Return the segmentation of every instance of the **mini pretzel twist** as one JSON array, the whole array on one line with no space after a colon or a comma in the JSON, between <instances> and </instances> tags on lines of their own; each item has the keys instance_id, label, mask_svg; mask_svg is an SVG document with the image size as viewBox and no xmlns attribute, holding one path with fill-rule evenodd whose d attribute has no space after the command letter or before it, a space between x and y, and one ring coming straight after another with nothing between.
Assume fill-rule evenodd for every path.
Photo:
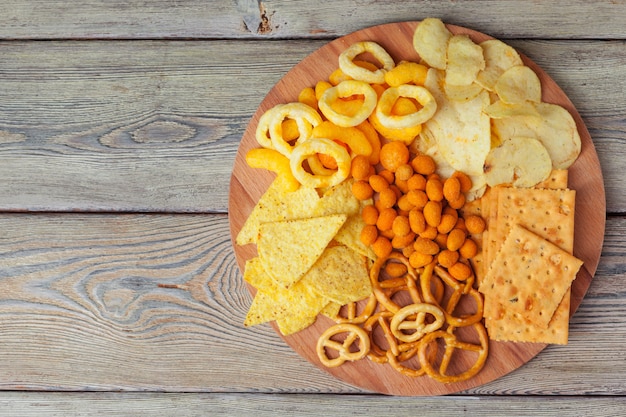
<instances>
[{"instance_id":1,"label":"mini pretzel twist","mask_svg":"<svg viewBox=\"0 0 626 417\"><path fill-rule=\"evenodd\" d=\"M346 323L340 323L332 326L323 333L318 340L317 347L317 353L320 360L326 367L338 367L346 361L355 361L363 358L370 352L370 339L366 331L354 324ZM331 349L336 351L338 355L336 358L329 358L326 349ZM331 339L333 337L344 333L348 333L342 342ZM358 340L358 350L354 351L352 347Z\"/></svg>"},{"instance_id":2,"label":"mini pretzel twist","mask_svg":"<svg viewBox=\"0 0 626 417\"><path fill-rule=\"evenodd\" d=\"M438 381L444 383L452 383L464 381L476 375L483 367L487 359L489 347L487 332L484 326L480 322L472 325L478 334L479 338L479 344L476 344L460 341L453 332L455 328L451 327L446 331L439 330L428 334L424 336L421 342L418 354L423 369L429 376ZM478 357L472 366L464 372L454 375L448 375L447 370L454 352L457 349L478 353ZM428 355L429 345L437 341L438 338L444 341L445 347L442 359L438 369L435 368L434 362L428 360Z\"/></svg>"},{"instance_id":3,"label":"mini pretzel twist","mask_svg":"<svg viewBox=\"0 0 626 417\"><path fill-rule=\"evenodd\" d=\"M406 306L399 310L393 317L391 321L390 327L393 334L397 339L408 343L416 341L423 337L424 335L435 331L441 328L445 322L445 316L443 311L439 308L431 304L423 303L414 303ZM428 321L428 317L433 317L435 321ZM411 331L411 333L405 333L405 331Z\"/></svg>"}]
</instances>

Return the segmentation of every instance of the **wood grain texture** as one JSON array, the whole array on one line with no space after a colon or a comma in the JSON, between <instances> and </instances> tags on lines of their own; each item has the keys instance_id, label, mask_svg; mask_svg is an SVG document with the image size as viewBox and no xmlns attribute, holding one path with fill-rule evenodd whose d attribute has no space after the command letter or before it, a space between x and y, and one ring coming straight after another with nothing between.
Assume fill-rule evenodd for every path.
<instances>
[{"instance_id":1,"label":"wood grain texture","mask_svg":"<svg viewBox=\"0 0 626 417\"><path fill-rule=\"evenodd\" d=\"M302 359L267 324L245 329L242 324L251 300L236 264L229 237L229 225L226 215L109 215L77 214L0 214L0 279L3 291L0 300L0 342L3 365L0 369L0 390L40 390L208 392L317 393L365 393L334 378ZM568 346L549 346L526 365L499 379L465 393L478 395L578 395L605 394L626 395L626 292L621 282L626 271L623 236L626 232L626 217L609 217L603 255L594 281L572 320Z\"/></svg>"},{"instance_id":2,"label":"wood grain texture","mask_svg":"<svg viewBox=\"0 0 626 417\"><path fill-rule=\"evenodd\" d=\"M385 2L340 0L323 2L242 0L229 2L193 0L176 1L160 0L147 2L139 0L102 2L97 0L87 0L77 4L59 0L41 2L34 0L6 0L0 20L0 38L13 39L105 38L120 39L155 38L236 38L267 37L272 38L317 37L334 38L362 28L392 21L418 20L433 16L454 24L474 27L499 38L582 38L603 39L624 38L623 25L626 19L623 0L603 0L590 2L583 0L534 1L530 0L474 1L399 1Z\"/></svg>"},{"instance_id":3,"label":"wood grain texture","mask_svg":"<svg viewBox=\"0 0 626 417\"><path fill-rule=\"evenodd\" d=\"M228 3L197 0L111 1L5 0L0 18L0 324L0 416L227 415L239 416L314 415L508 415L616 416L625 414L626 295L624 291L626 212L625 173L626 105L623 96L626 79L625 4L623 0L589 0L365 1L236 0ZM567 347L550 347L514 373L461 395L436 398L398 398L372 395L344 383L304 361L267 326L245 329L240 325L251 300L242 282L231 247L227 220L229 179L238 143L252 114L272 86L294 65L328 41L368 26L397 21L416 20L431 15L509 41L546 70L569 95L590 131L603 169L609 214L602 257L593 283L572 320L571 341ZM124 214L120 212L215 213L222 214Z\"/></svg>"},{"instance_id":4,"label":"wood grain texture","mask_svg":"<svg viewBox=\"0 0 626 417\"><path fill-rule=\"evenodd\" d=\"M0 175L0 211L73 211L226 212L229 182L235 153L248 121L272 86L302 59L324 45L327 41L249 41L19 42L0 42L3 58L0 62ZM626 88L626 41L516 41L511 43L545 70L570 97L589 129L603 170L609 212L626 213L626 195L623 191L626 156L622 144L626 137L626 103L621 95Z\"/></svg>"},{"instance_id":5,"label":"wood grain texture","mask_svg":"<svg viewBox=\"0 0 626 417\"><path fill-rule=\"evenodd\" d=\"M116 394L112 393L5 393L0 394L0 405L10 405L11 409L4 407L0 412L0 416L16 416L26 417L41 416L43 412L48 417L61 417L72 415L103 417L125 415L144 417L159 415L175 415L179 417L194 417L204 415L225 415L235 417L246 417L254 415L259 417L325 415L331 415L339 417L361 415L392 415L396 417L414 417L418 409L420 417L476 416L497 417L504 415L512 417L525 417L555 415L566 417L602 417L623 415L626 408L626 399L622 397L586 398L541 396L526 397L497 397L453 396L429 398L404 398L400 401L392 397L368 395L343 395L339 397L331 395L282 394L268 395L240 394L207 394L185 393L177 394L135 393Z\"/></svg>"}]
</instances>

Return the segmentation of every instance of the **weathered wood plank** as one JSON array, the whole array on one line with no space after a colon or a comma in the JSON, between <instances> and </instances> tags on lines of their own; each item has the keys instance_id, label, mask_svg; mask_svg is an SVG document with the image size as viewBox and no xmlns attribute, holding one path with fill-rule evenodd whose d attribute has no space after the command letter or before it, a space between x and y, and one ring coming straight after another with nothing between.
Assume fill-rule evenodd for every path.
<instances>
[{"instance_id":1,"label":"weathered wood plank","mask_svg":"<svg viewBox=\"0 0 626 417\"><path fill-rule=\"evenodd\" d=\"M315 415L351 416L358 415L392 415L398 417L415 416L417 409L422 417L473 416L498 417L504 415L512 417L524 417L554 415L569 417L587 416L594 417L619 416L626 412L626 398L622 397L519 397L493 397L453 396L425 398L394 397L375 395L340 395L318 394L314 396L303 394L256 395L252 394L156 393L23 393L2 392L0 396L0 416L18 416L27 417L44 415L51 417L74 415L103 417L125 415L140 417L159 415L175 415L179 417L206 415L221 415L246 417L253 415L260 417Z\"/></svg>"},{"instance_id":2,"label":"weathered wood plank","mask_svg":"<svg viewBox=\"0 0 626 417\"><path fill-rule=\"evenodd\" d=\"M12 0L6 0L0 18L0 38L11 39L110 38L231 38L258 37L286 38L303 37L337 37L368 26L395 21L417 20L432 16L439 17L451 23L463 25L503 38L624 38L623 24L626 20L625 2L604 0L591 2L583 0L569 1L494 1L485 0L468 2L458 1L417 1L355 2L346 0L320 3L281 1L239 0L232 2L209 2L198 0L186 0L173 3L169 0L112 2L89 0L76 4L58 0L44 2Z\"/></svg>"},{"instance_id":3,"label":"weathered wood plank","mask_svg":"<svg viewBox=\"0 0 626 417\"><path fill-rule=\"evenodd\" d=\"M251 300L238 271L229 238L228 223L226 215L145 215L51 214L0 214L0 289L0 358L0 390L138 390L218 392L351 393L363 392L337 380L300 358L266 324L244 330L242 323ZM626 217L610 217L603 255L598 272L584 301L572 320L568 346L550 346L523 367L498 380L468 392L474 394L545 395L625 394L626 352L626 293L621 282L626 270L622 237L626 230Z\"/></svg>"},{"instance_id":4,"label":"weathered wood plank","mask_svg":"<svg viewBox=\"0 0 626 417\"><path fill-rule=\"evenodd\" d=\"M226 212L228 187L235 152L248 120L270 88L296 63L326 41L284 41L128 42L0 42L3 58L0 62L0 176L0 210L83 211L121 211ZM544 68L569 95L590 128L604 172L609 212L626 212L626 197L622 172L626 172L624 149L621 144L626 137L625 103L621 94L626 88L626 41L513 41L514 45Z\"/></svg>"}]
</instances>

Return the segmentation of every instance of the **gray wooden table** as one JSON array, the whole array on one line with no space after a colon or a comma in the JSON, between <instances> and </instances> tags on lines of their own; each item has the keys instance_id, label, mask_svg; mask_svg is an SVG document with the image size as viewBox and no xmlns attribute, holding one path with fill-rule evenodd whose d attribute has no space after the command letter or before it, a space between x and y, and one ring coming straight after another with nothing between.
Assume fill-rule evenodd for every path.
<instances>
[{"instance_id":1,"label":"gray wooden table","mask_svg":"<svg viewBox=\"0 0 626 417\"><path fill-rule=\"evenodd\" d=\"M0 21L0 362L0 414L13 416L120 415L288 415L512 415L608 416L626 413L626 181L626 29L626 1L598 1L332 1L112 1L4 0ZM513 45L545 69L571 98L587 125L602 164L607 200L607 226L601 261L587 296L572 319L568 346L550 346L523 367L487 385L447 397L394 397L365 392L335 379L299 357L267 325L244 330L242 322L251 300L236 264L229 235L227 196L234 156L246 124L269 89L295 64L330 40L367 26L430 17L481 31Z\"/></svg>"}]
</instances>

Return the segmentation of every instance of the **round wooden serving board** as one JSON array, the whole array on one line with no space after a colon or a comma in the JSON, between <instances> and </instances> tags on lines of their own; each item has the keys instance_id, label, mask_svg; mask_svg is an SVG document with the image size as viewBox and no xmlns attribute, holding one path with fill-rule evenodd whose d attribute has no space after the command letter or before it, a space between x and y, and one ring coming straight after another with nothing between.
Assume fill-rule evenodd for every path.
<instances>
[{"instance_id":1,"label":"round wooden serving board","mask_svg":"<svg viewBox=\"0 0 626 417\"><path fill-rule=\"evenodd\" d=\"M244 134L237 154L231 179L229 206L231 233L233 241L256 203L274 178L274 174L268 171L248 168L245 161L245 155L250 149L258 147L255 137L255 129L261 115L276 104L297 101L298 94L305 86L314 86L318 80L327 80L330 73L338 67L338 56L345 48L358 41L369 40L377 42L387 50L396 61L405 60L417 61L419 57L412 46L412 37L418 22L401 22L381 25L363 29L330 42L304 59L287 73L269 92L252 118ZM476 376L462 383L442 384L426 376L415 378L404 376L387 365L381 365L365 359L333 368L326 368L319 362L315 350L316 342L320 334L333 323L328 318L320 316L314 325L296 334L285 337L281 335L287 344L307 360L347 383L367 390L386 394L411 396L448 394L476 387L496 379L518 368L530 360L547 346L543 344L490 342L490 353L483 370ZM577 161L570 167L569 186L577 192L576 202L575 243L574 255L583 260L584 264L572 286L571 315L576 311L589 287L599 261L604 235L606 206L603 180L597 155L589 133L576 109L566 95L544 71L526 57L522 56L525 63L537 73L542 83L543 101L558 104L566 108L573 116L577 124L582 141L582 151ZM242 272L246 261L257 254L255 245L239 246L235 244L234 248L239 266ZM489 39L487 35L462 27L448 25L449 30L456 34L468 34L476 43Z\"/></svg>"}]
</instances>

